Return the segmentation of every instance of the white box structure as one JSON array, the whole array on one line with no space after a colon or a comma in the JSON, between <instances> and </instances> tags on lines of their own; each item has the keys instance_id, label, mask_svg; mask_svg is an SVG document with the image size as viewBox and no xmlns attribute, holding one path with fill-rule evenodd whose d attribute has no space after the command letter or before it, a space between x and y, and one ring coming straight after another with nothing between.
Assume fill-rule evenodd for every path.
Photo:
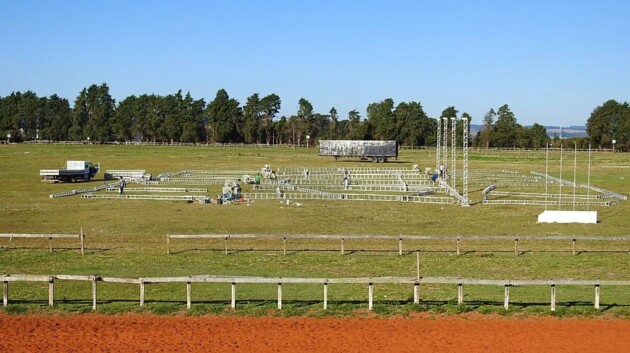
<instances>
[{"instance_id":1,"label":"white box structure","mask_svg":"<svg viewBox=\"0 0 630 353\"><path fill-rule=\"evenodd\" d=\"M597 211L555 211L547 210L542 213L538 215L538 223L575 223L596 224L598 220L597 219Z\"/></svg>"}]
</instances>

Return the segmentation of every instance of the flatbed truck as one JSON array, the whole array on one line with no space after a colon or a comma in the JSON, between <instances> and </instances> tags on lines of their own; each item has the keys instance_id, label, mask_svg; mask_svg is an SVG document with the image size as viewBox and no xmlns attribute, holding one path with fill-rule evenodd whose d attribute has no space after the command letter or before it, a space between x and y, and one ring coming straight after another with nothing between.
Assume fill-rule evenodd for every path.
<instances>
[{"instance_id":1,"label":"flatbed truck","mask_svg":"<svg viewBox=\"0 0 630 353\"><path fill-rule=\"evenodd\" d=\"M55 182L66 182L89 181L93 179L100 169L99 163L93 163L89 161L67 161L63 169L46 169L40 170L40 177L42 181Z\"/></svg>"}]
</instances>

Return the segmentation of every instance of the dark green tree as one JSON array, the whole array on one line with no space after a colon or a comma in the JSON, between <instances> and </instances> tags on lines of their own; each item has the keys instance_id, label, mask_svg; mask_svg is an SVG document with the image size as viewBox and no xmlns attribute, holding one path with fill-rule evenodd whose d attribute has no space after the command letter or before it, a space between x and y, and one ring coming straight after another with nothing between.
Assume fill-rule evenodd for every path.
<instances>
[{"instance_id":1,"label":"dark green tree","mask_svg":"<svg viewBox=\"0 0 630 353\"><path fill-rule=\"evenodd\" d=\"M243 135L245 143L261 143L260 134L262 110L261 102L258 93L255 93L248 97L246 103L243 108L243 114L244 122Z\"/></svg>"},{"instance_id":2,"label":"dark green tree","mask_svg":"<svg viewBox=\"0 0 630 353\"><path fill-rule=\"evenodd\" d=\"M367 133L374 139L381 140L395 140L398 134L396 130L396 117L393 111L394 109L394 103L393 99L389 98L380 102L369 104L367 108L368 121L368 129Z\"/></svg>"},{"instance_id":3,"label":"dark green tree","mask_svg":"<svg viewBox=\"0 0 630 353\"><path fill-rule=\"evenodd\" d=\"M87 112L88 114L84 129L85 137L90 137L92 141L100 141L102 142L110 140L110 125L109 121L114 114L115 106L115 102L109 93L109 88L105 82L99 86L95 85L90 86L87 90Z\"/></svg>"},{"instance_id":4,"label":"dark green tree","mask_svg":"<svg viewBox=\"0 0 630 353\"><path fill-rule=\"evenodd\" d=\"M538 149L545 148L549 140L546 128L544 126L537 123L534 123L530 129L531 147Z\"/></svg>"},{"instance_id":5,"label":"dark green tree","mask_svg":"<svg viewBox=\"0 0 630 353\"><path fill-rule=\"evenodd\" d=\"M110 121L113 140L129 142L133 139L133 127L136 122L137 102L138 100L136 96L132 95L127 97L119 103L114 114L114 115Z\"/></svg>"},{"instance_id":6,"label":"dark green tree","mask_svg":"<svg viewBox=\"0 0 630 353\"><path fill-rule=\"evenodd\" d=\"M304 98L300 98L298 102L298 110L297 114L298 120L298 128L299 132L297 136L297 144L298 146L302 144L302 138L308 136L314 135L314 128L313 124L314 118L314 110L312 104L308 100Z\"/></svg>"},{"instance_id":7,"label":"dark green tree","mask_svg":"<svg viewBox=\"0 0 630 353\"><path fill-rule=\"evenodd\" d=\"M510 110L508 105L506 103L497 110L497 120L494 126L493 132L494 146L499 147L511 147L515 146L516 140L516 133L518 126L515 116Z\"/></svg>"},{"instance_id":8,"label":"dark green tree","mask_svg":"<svg viewBox=\"0 0 630 353\"><path fill-rule=\"evenodd\" d=\"M594 147L601 148L613 148L612 140L615 140L615 147L624 151L630 150L630 107L627 102L621 103L614 100L608 100L601 106L595 108L587 121L587 131Z\"/></svg>"},{"instance_id":9,"label":"dark green tree","mask_svg":"<svg viewBox=\"0 0 630 353\"><path fill-rule=\"evenodd\" d=\"M71 109L68 100L64 98L60 98L55 93L46 100L44 109L45 121L40 130L40 138L44 139L60 141L61 140L67 140L71 122Z\"/></svg>"},{"instance_id":10,"label":"dark green tree","mask_svg":"<svg viewBox=\"0 0 630 353\"><path fill-rule=\"evenodd\" d=\"M208 125L209 141L220 143L239 142L243 141L239 130L241 126L242 116L242 111L237 100L231 99L224 89L218 90L214 100L209 103L206 110L206 116L208 120Z\"/></svg>"},{"instance_id":11,"label":"dark green tree","mask_svg":"<svg viewBox=\"0 0 630 353\"><path fill-rule=\"evenodd\" d=\"M267 144L274 142L274 125L273 121L281 108L281 100L279 96L275 94L271 94L266 96L261 99L260 104L262 114L261 116L260 131L261 141L266 141Z\"/></svg>"}]
</instances>

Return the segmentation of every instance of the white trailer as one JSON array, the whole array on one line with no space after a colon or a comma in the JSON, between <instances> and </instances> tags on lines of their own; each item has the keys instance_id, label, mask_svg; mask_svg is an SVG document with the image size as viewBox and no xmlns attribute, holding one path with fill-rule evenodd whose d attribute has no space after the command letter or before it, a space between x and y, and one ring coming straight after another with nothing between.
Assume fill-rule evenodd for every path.
<instances>
[{"instance_id":1,"label":"white trailer","mask_svg":"<svg viewBox=\"0 0 630 353\"><path fill-rule=\"evenodd\" d=\"M93 163L88 161L67 161L63 169L48 169L40 170L40 177L42 181L57 182L65 182L90 181L99 171L101 166L97 163Z\"/></svg>"},{"instance_id":2,"label":"white trailer","mask_svg":"<svg viewBox=\"0 0 630 353\"><path fill-rule=\"evenodd\" d=\"M397 158L398 154L398 145L396 141L384 140L319 140L319 156L331 156L337 159L341 157L357 157L365 160L370 159L374 162L386 162L390 158Z\"/></svg>"}]
</instances>

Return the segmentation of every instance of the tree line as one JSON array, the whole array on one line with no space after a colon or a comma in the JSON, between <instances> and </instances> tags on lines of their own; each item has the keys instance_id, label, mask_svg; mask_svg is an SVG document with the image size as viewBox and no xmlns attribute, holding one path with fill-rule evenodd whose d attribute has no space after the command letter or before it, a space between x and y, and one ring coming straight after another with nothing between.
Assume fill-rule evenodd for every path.
<instances>
[{"instance_id":1,"label":"tree line","mask_svg":"<svg viewBox=\"0 0 630 353\"><path fill-rule=\"evenodd\" d=\"M265 96L255 93L248 97L244 105L229 96L226 90L219 88L213 100L196 99L180 90L176 93L164 96L152 94L130 95L118 103L110 96L108 85L104 83L83 88L71 106L69 101L54 94L48 97L40 97L32 91L12 93L0 99L0 131L15 142L30 140L79 141L91 140L95 142L118 141L210 143L284 144L295 145L314 144L320 139L381 140L395 140L404 146L432 146L436 144L437 120L427 116L420 102L401 102L397 104L390 98L368 104L366 119L356 110L350 111L347 117L341 118L333 106L327 113L318 113L306 98L299 99L297 112L288 116L279 116L282 102L280 97L273 93ZM492 108L483 116L483 129L468 142L471 146L492 147L542 148L550 141L546 129L537 123L530 127L520 125L507 104L496 109ZM582 147L591 143L598 148L611 148L613 139L620 150L627 150L630 139L630 109L627 103L619 103L611 100L596 108L587 122L588 138L574 139ZM467 112L460 114L452 105L442 112L441 117L457 120L457 136L461 136L461 119L473 120Z\"/></svg>"}]
</instances>

